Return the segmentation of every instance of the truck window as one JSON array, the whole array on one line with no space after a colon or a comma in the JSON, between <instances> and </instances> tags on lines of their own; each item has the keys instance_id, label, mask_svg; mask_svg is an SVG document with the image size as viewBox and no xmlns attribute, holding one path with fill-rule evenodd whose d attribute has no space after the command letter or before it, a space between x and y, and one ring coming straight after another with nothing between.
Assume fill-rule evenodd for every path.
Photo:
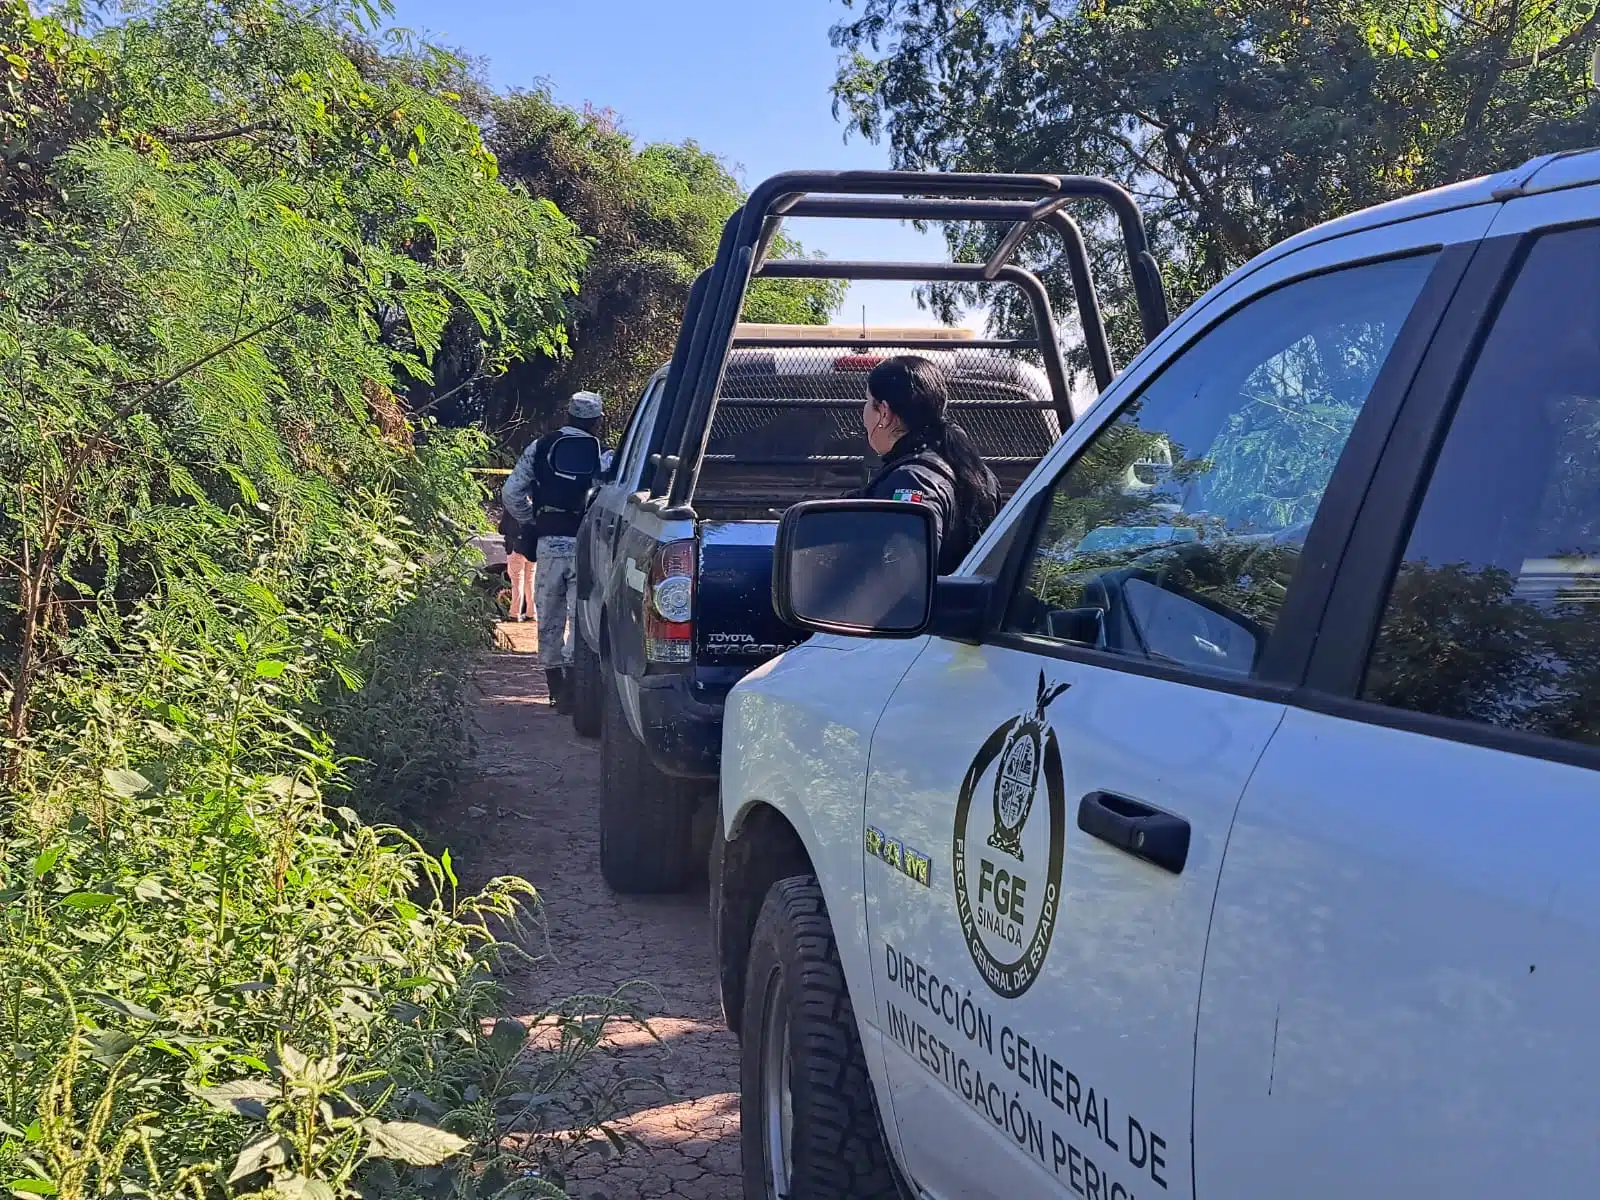
<instances>
[{"instance_id":1,"label":"truck window","mask_svg":"<svg viewBox=\"0 0 1600 1200\"><path fill-rule=\"evenodd\" d=\"M1390 592L1364 683L1363 698L1392 707L1600 746L1600 290L1600 228L1586 227L1544 235L1534 244L1497 318L1458 403Z\"/></svg>"},{"instance_id":2,"label":"truck window","mask_svg":"<svg viewBox=\"0 0 1600 1200\"><path fill-rule=\"evenodd\" d=\"M658 379L646 388L638 401L625 444L619 451L624 457L616 478L621 482L630 484L638 477L638 469L650 441L651 429L654 422L655 401L664 384L664 380Z\"/></svg>"},{"instance_id":3,"label":"truck window","mask_svg":"<svg viewBox=\"0 0 1600 1200\"><path fill-rule=\"evenodd\" d=\"M1289 284L1237 310L1181 352L1069 465L1053 486L1046 516L1006 627L1012 630L1223 675L1250 675L1291 583L1305 537L1360 410L1435 261L1427 254L1337 270Z\"/></svg>"}]
</instances>

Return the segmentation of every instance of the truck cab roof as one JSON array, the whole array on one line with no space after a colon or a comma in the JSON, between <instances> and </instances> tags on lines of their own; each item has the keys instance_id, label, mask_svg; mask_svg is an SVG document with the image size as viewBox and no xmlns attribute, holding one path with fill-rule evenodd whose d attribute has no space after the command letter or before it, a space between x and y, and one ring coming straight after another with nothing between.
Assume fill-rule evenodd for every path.
<instances>
[{"instance_id":1,"label":"truck cab roof","mask_svg":"<svg viewBox=\"0 0 1600 1200\"><path fill-rule=\"evenodd\" d=\"M1301 248L1358 231L1419 218L1454 209L1501 202L1515 196L1534 194L1600 182L1600 147L1540 156L1515 168L1455 183L1383 203L1323 223L1285 240L1235 273L1247 272Z\"/></svg>"}]
</instances>

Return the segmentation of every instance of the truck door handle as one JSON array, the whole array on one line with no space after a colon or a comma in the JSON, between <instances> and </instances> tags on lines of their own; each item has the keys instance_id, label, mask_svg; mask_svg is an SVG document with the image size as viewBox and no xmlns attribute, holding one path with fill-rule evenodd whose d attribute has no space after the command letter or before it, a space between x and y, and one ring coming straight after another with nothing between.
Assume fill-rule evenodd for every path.
<instances>
[{"instance_id":1,"label":"truck door handle","mask_svg":"<svg viewBox=\"0 0 1600 1200\"><path fill-rule=\"evenodd\" d=\"M1181 874L1185 865L1191 838L1191 827L1187 820L1132 799L1105 792L1092 792L1081 798L1077 823L1081 830L1123 851L1175 874Z\"/></svg>"}]
</instances>

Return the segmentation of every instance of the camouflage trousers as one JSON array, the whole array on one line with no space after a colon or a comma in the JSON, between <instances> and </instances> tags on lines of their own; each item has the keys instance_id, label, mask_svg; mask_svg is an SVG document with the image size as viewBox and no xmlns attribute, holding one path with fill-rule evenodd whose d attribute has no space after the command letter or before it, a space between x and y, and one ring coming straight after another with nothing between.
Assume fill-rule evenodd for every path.
<instances>
[{"instance_id":1,"label":"camouflage trousers","mask_svg":"<svg viewBox=\"0 0 1600 1200\"><path fill-rule=\"evenodd\" d=\"M576 589L576 538L547 536L538 539L534 592L538 642L538 658L541 666L552 668L568 667L572 664L574 648Z\"/></svg>"}]
</instances>

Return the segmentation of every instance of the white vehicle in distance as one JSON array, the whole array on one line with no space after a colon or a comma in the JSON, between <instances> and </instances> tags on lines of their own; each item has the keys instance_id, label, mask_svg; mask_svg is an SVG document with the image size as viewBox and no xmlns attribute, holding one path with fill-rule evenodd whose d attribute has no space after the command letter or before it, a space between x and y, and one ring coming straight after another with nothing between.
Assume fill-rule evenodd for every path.
<instances>
[{"instance_id":1,"label":"white vehicle in distance","mask_svg":"<svg viewBox=\"0 0 1600 1200\"><path fill-rule=\"evenodd\" d=\"M775 606L812 639L744 678L727 701L712 901L725 1015L741 1039L746 1197L1075 1197L1086 1200L1589 1196L1600 1183L1600 533L1600 152L1585 151L1385 205L1300 234L1238 270L1164 330L1040 463L954 577L934 579L928 520L918 505L833 500L801 505L783 519L774 565ZM1157 441L1173 450L1158 498L1122 484ZM1137 530L1120 551L1107 526Z\"/></svg>"}]
</instances>

